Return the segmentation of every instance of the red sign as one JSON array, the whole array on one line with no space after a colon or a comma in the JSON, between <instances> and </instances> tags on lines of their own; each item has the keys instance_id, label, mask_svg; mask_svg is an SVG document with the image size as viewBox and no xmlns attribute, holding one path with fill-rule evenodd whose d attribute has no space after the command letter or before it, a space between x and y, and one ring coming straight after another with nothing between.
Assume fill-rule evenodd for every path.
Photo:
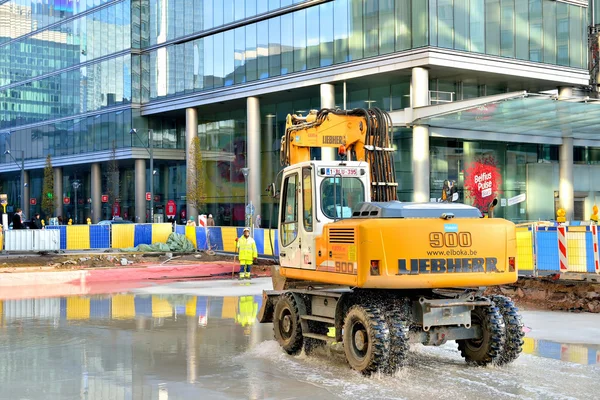
<instances>
[{"instance_id":1,"label":"red sign","mask_svg":"<svg viewBox=\"0 0 600 400\"><path fill-rule=\"evenodd\" d=\"M171 217L175 217L176 213L176 208L177 210L176 204L173 200L169 200L167 203L166 210L166 214L168 218Z\"/></svg>"},{"instance_id":2,"label":"red sign","mask_svg":"<svg viewBox=\"0 0 600 400\"><path fill-rule=\"evenodd\" d=\"M63 199L63 203L66 205L70 204L70 198L68 197L64 197Z\"/></svg>"},{"instance_id":3,"label":"red sign","mask_svg":"<svg viewBox=\"0 0 600 400\"><path fill-rule=\"evenodd\" d=\"M30 205L36 205L37 201L36 202L36 198L31 198L30 201Z\"/></svg>"},{"instance_id":4,"label":"red sign","mask_svg":"<svg viewBox=\"0 0 600 400\"><path fill-rule=\"evenodd\" d=\"M146 200L149 201L151 200L151 194L150 192L146 192Z\"/></svg>"},{"instance_id":5,"label":"red sign","mask_svg":"<svg viewBox=\"0 0 600 400\"><path fill-rule=\"evenodd\" d=\"M101 196L101 200L103 203L107 203L108 201L108 195L103 195Z\"/></svg>"},{"instance_id":6,"label":"red sign","mask_svg":"<svg viewBox=\"0 0 600 400\"><path fill-rule=\"evenodd\" d=\"M495 199L500 191L502 180L495 158L490 156L482 158L475 162L471 163L466 172L465 177L465 188L473 199L473 205L483 211L487 211L491 202Z\"/></svg>"}]
</instances>

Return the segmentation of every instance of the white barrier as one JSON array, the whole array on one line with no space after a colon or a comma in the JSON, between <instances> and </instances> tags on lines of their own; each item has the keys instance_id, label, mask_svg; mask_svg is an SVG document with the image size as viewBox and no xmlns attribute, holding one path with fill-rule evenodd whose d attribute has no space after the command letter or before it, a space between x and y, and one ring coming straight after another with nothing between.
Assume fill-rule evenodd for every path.
<instances>
[{"instance_id":1,"label":"white barrier","mask_svg":"<svg viewBox=\"0 0 600 400\"><path fill-rule=\"evenodd\" d=\"M60 250L60 231L56 230L33 230L26 229L22 230L9 230L4 232L5 240L5 245L4 249L7 251L56 251Z\"/></svg>"}]
</instances>

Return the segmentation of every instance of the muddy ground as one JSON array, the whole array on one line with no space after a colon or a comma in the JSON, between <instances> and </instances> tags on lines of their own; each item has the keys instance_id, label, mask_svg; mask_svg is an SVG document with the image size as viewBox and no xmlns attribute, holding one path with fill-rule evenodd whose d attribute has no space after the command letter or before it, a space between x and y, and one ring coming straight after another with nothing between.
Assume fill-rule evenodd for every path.
<instances>
[{"instance_id":1,"label":"muddy ground","mask_svg":"<svg viewBox=\"0 0 600 400\"><path fill-rule=\"evenodd\" d=\"M548 277L521 277L516 284L488 288L485 294L501 294L512 298L520 308L531 310L554 310L578 312L583 312L600 313L600 283L595 282L558 279L558 275Z\"/></svg>"},{"instance_id":2,"label":"muddy ground","mask_svg":"<svg viewBox=\"0 0 600 400\"><path fill-rule=\"evenodd\" d=\"M209 254L205 252L200 252L183 254L175 253L168 255L168 253L122 253L113 251L98 253L58 254L52 253L29 255L13 255L0 258L0 272L23 272L35 270L63 270L89 268L108 268L132 266L155 265L159 264L170 265L204 263L237 262L237 258L232 255L214 254ZM255 265L259 269L270 270L270 266L274 264L273 260L265 259L259 259Z\"/></svg>"}]
</instances>

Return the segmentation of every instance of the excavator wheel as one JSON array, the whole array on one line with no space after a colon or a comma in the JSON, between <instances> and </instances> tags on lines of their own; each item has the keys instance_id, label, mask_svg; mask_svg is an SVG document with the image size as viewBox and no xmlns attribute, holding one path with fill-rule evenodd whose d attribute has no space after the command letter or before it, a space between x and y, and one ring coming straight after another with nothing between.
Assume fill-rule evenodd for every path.
<instances>
[{"instance_id":1,"label":"excavator wheel","mask_svg":"<svg viewBox=\"0 0 600 400\"><path fill-rule=\"evenodd\" d=\"M273 318L273 326L275 338L284 350L289 354L296 354L301 351L303 344L303 338L298 307L294 298L291 294L285 294L280 297L275 306Z\"/></svg>"},{"instance_id":2,"label":"excavator wheel","mask_svg":"<svg viewBox=\"0 0 600 400\"><path fill-rule=\"evenodd\" d=\"M504 321L500 312L496 306L492 305L488 306L477 306L471 311L472 326L481 326L482 337L478 339L457 340L459 350L466 361L480 366L484 366L497 361L503 351L505 342L505 326Z\"/></svg>"},{"instance_id":3,"label":"excavator wheel","mask_svg":"<svg viewBox=\"0 0 600 400\"><path fill-rule=\"evenodd\" d=\"M512 362L518 358L522 350L524 333L522 319L518 312L518 308L513 303L510 298L499 295L491 297L503 318L505 326L505 343L504 347L495 363L499 365L504 365Z\"/></svg>"},{"instance_id":4,"label":"excavator wheel","mask_svg":"<svg viewBox=\"0 0 600 400\"><path fill-rule=\"evenodd\" d=\"M388 364L386 372L390 374L394 374L405 365L409 349L409 325L404 319L404 314L396 310L392 310L386 313L386 321L388 325L390 333L390 350Z\"/></svg>"},{"instance_id":5,"label":"excavator wheel","mask_svg":"<svg viewBox=\"0 0 600 400\"><path fill-rule=\"evenodd\" d=\"M348 362L352 368L364 374L368 374L387 367L390 348L390 332L386 321L382 313L378 308L359 305L353 305L346 314L344 324L343 341L345 354Z\"/></svg>"}]
</instances>

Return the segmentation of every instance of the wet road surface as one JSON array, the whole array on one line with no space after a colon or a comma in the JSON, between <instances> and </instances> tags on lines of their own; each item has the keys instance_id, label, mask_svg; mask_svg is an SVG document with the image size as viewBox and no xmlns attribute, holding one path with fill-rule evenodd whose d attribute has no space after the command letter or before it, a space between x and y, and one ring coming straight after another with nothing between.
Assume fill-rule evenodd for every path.
<instances>
[{"instance_id":1,"label":"wet road surface","mask_svg":"<svg viewBox=\"0 0 600 400\"><path fill-rule=\"evenodd\" d=\"M46 298L0 301L0 399L152 399L161 400L184 399L410 399L433 398L448 399L517 398L540 399L595 399L600 388L600 340L597 331L600 327L599 315L524 312L525 324L529 327L523 355L511 366L479 368L466 366L453 342L437 348L413 345L408 367L393 376L364 377L348 368L342 355L325 349L314 356L287 356L273 339L271 324L255 324L255 316L260 307L262 290L270 287L270 279L259 279L246 286L234 281L211 281L176 283L132 290L128 293L82 297Z\"/></svg>"}]
</instances>

